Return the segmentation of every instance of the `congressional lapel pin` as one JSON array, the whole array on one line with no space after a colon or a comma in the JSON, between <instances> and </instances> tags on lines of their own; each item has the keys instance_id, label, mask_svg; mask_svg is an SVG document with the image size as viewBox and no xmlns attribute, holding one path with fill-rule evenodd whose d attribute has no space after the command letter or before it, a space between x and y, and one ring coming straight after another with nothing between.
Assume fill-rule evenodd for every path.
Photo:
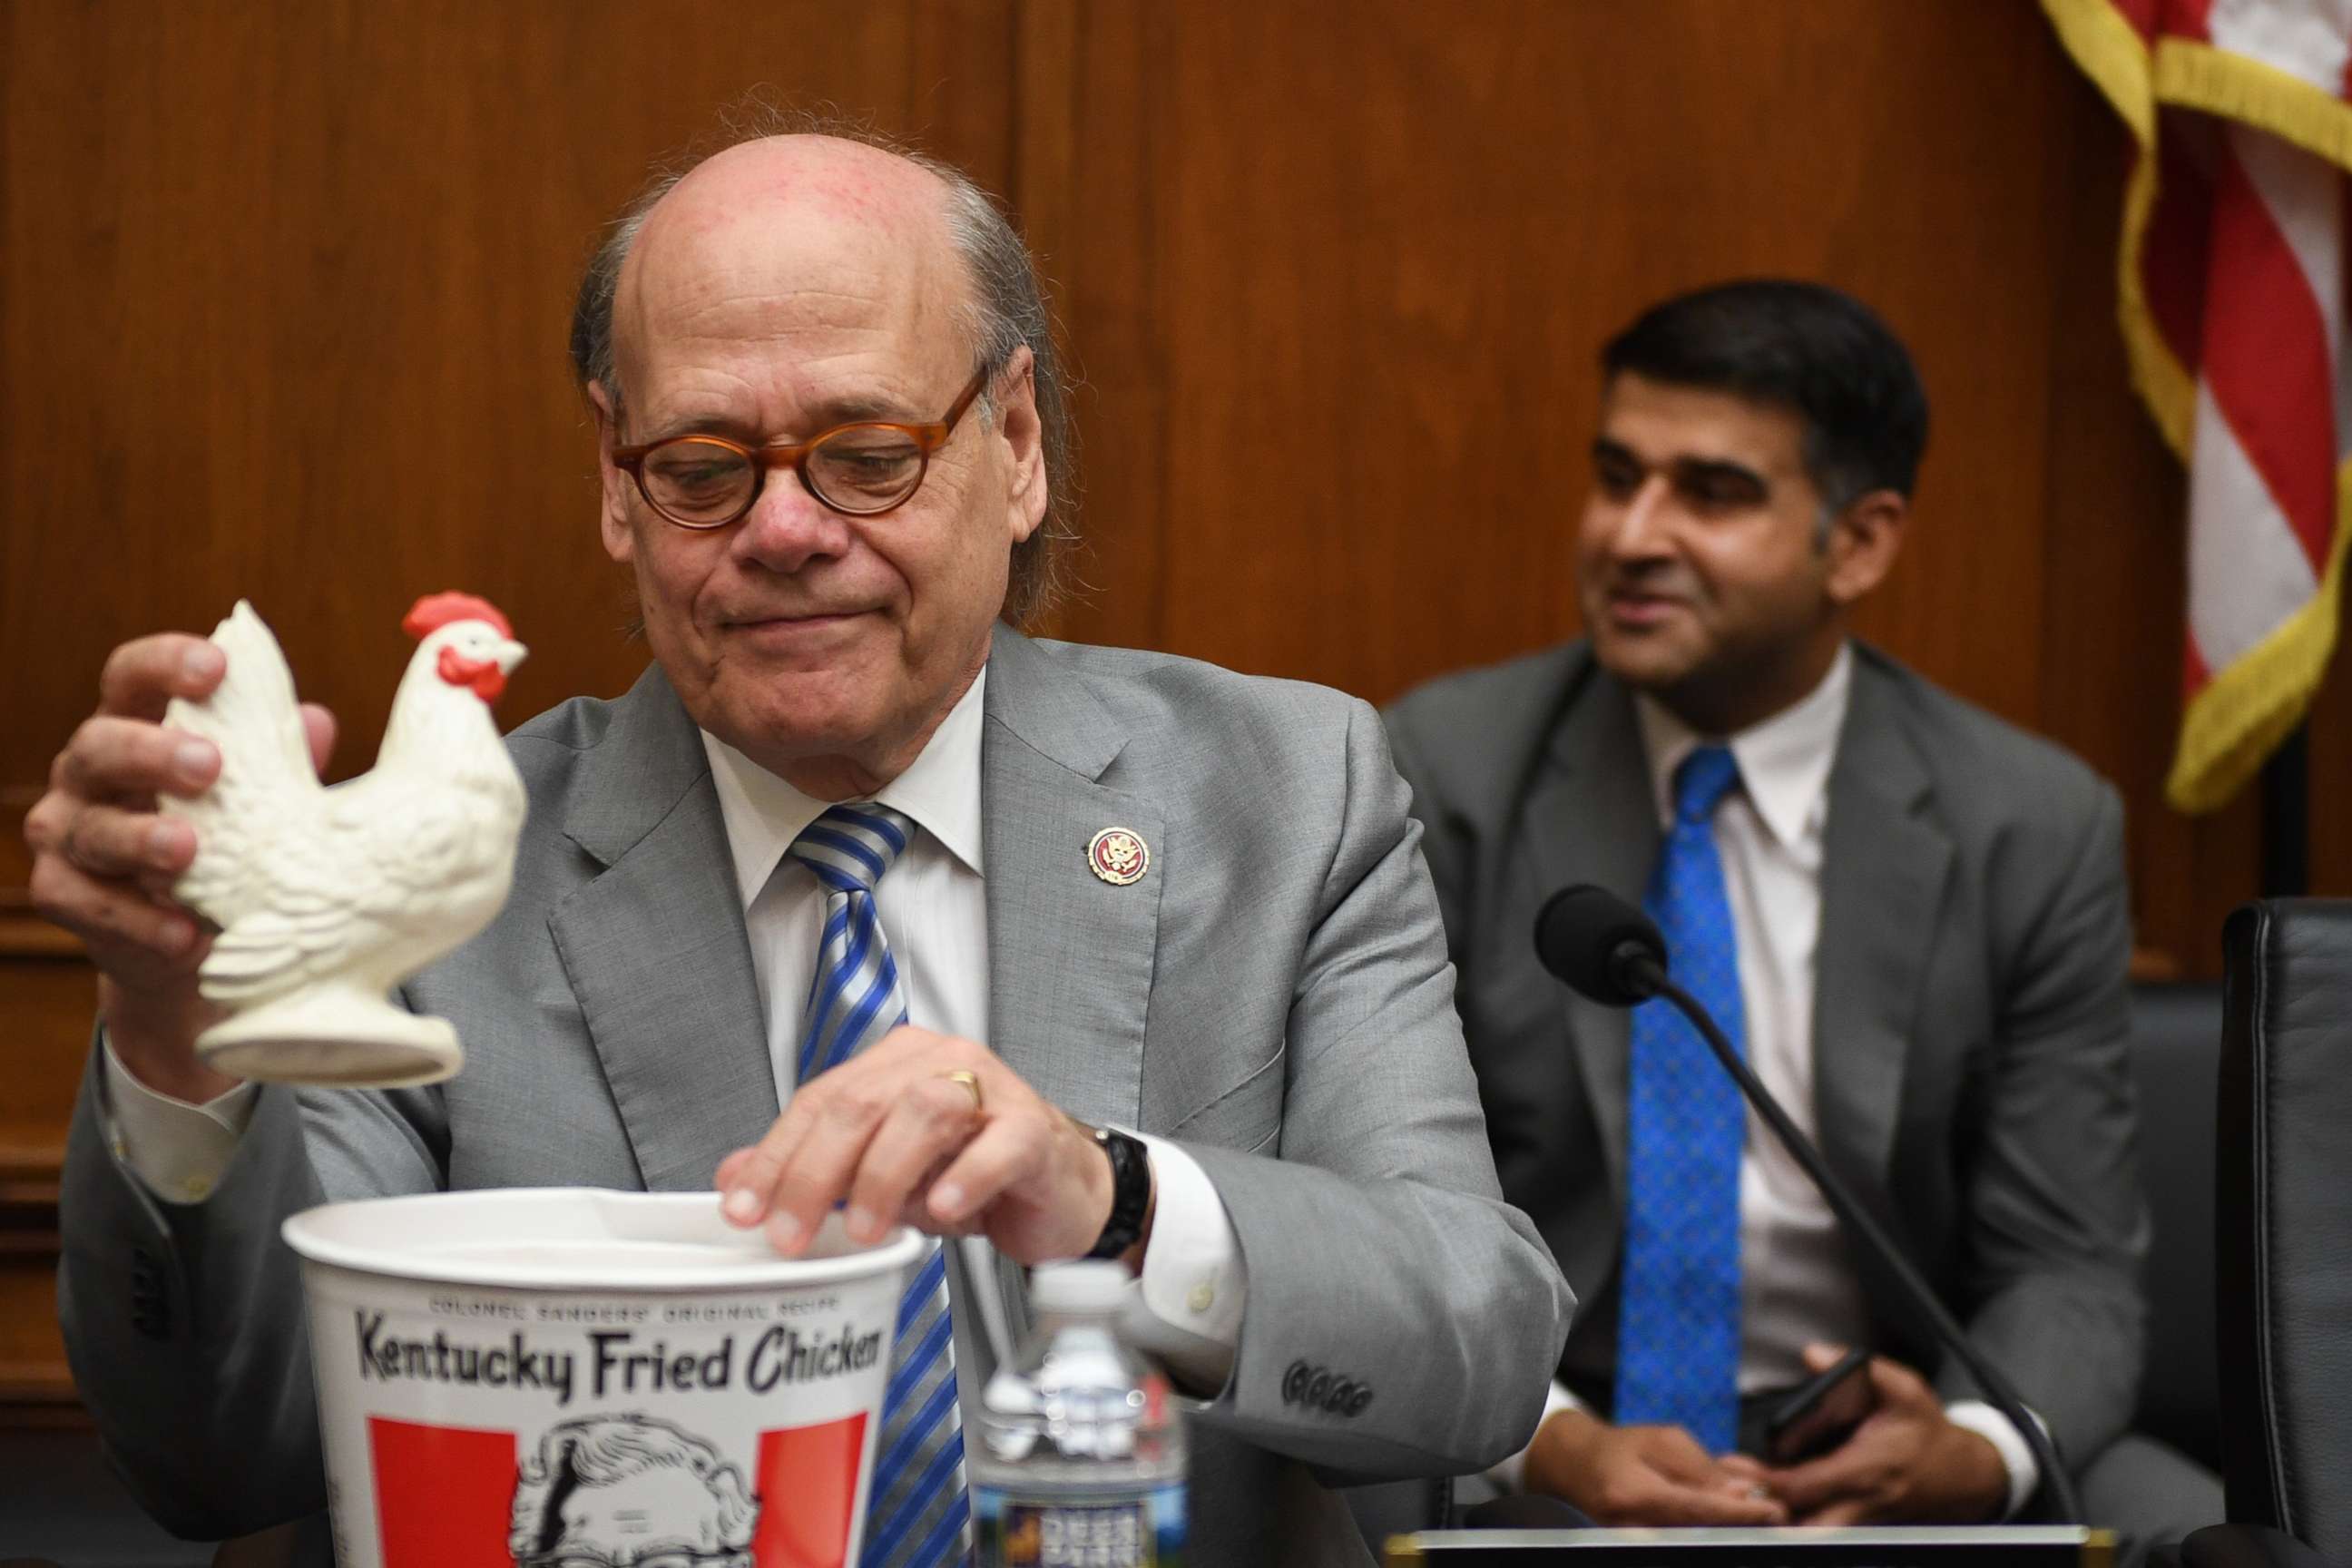
<instances>
[{"instance_id":1,"label":"congressional lapel pin","mask_svg":"<svg viewBox=\"0 0 2352 1568\"><path fill-rule=\"evenodd\" d=\"M1115 886L1127 886L1140 880L1150 867L1150 850L1139 835L1126 828L1113 827L1097 832L1089 843L1087 853L1088 865L1100 879Z\"/></svg>"}]
</instances>

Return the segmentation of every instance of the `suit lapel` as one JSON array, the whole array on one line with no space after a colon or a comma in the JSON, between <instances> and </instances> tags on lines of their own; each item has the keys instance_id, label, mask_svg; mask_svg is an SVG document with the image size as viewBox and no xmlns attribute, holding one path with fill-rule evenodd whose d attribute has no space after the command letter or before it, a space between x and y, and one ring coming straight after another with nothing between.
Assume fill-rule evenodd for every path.
<instances>
[{"instance_id":1,"label":"suit lapel","mask_svg":"<svg viewBox=\"0 0 2352 1568\"><path fill-rule=\"evenodd\" d=\"M1892 678L1858 648L1849 708L1830 781L1814 994L1814 1099L1819 1137L1828 1158L1864 1193L1882 1196L1899 1115L1905 1065L1916 1022L1926 967L1953 854L1950 842L1922 809L1931 794L1931 775L1901 725Z\"/></svg>"},{"instance_id":2,"label":"suit lapel","mask_svg":"<svg viewBox=\"0 0 2352 1568\"><path fill-rule=\"evenodd\" d=\"M1626 689L1595 666L1588 666L1583 683L1566 709L1525 805L1527 835L1538 876L1538 905L1554 890L1577 883L1595 883L1639 906L1661 842L1654 805L1631 699ZM1601 1143L1619 1212L1624 1194L1630 1012L1587 1001L1562 988L1574 1055Z\"/></svg>"},{"instance_id":3,"label":"suit lapel","mask_svg":"<svg viewBox=\"0 0 2352 1568\"><path fill-rule=\"evenodd\" d=\"M1151 799L1100 782L1127 740L1119 725L1076 675L1024 636L999 626L989 668L982 758L992 1047L1040 1094L1083 1121L1136 1125L1141 1103L1144 1035L1163 889L1184 873L1181 851L1166 843L1164 816ZM1110 826L1131 830L1151 853L1146 876L1129 886L1113 886L1093 874L1087 856L1094 836Z\"/></svg>"},{"instance_id":4,"label":"suit lapel","mask_svg":"<svg viewBox=\"0 0 2352 1568\"><path fill-rule=\"evenodd\" d=\"M707 1189L720 1157L762 1135L778 1113L772 1066L721 815L698 732L657 666L615 705L604 742L584 757L562 831L604 869L552 912L549 924L648 1190Z\"/></svg>"}]
</instances>

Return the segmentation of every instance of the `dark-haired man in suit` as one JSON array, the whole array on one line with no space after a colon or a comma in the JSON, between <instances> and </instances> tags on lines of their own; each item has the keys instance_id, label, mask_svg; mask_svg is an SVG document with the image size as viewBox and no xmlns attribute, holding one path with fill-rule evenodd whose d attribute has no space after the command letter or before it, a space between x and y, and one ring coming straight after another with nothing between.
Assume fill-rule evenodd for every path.
<instances>
[{"instance_id":1,"label":"dark-haired man in suit","mask_svg":"<svg viewBox=\"0 0 2352 1568\"><path fill-rule=\"evenodd\" d=\"M1528 933L1549 893L1587 880L1645 903L1665 929L1677 971L1723 1020L1753 1067L1888 1226L2076 1468L2093 1521L2154 1534L2221 1517L2218 1487L2180 1457L2126 1434L2142 1366L2144 1240L2126 1044L2128 927L2118 798L2077 760L1946 694L1848 635L1848 615L1895 561L1928 421L1925 394L1904 346L1861 304L1828 288L1769 279L1719 286L1656 305L1605 348L1606 391L1577 548L1586 639L1420 689L1387 716L1440 890L1465 1026L1507 1195L1534 1216L1583 1302L1541 1427L1514 1478L1612 1523L1991 1521L2019 1513L2042 1480L2026 1441L1911 1322L1800 1169L1748 1115L1695 1035L1660 1002L1625 1015L1574 999L1538 964ZM1843 1399L1858 1421L1830 1451L1799 1462L1769 1452L1757 1427L1769 1400L1833 1363L1846 1346L1875 1352Z\"/></svg>"}]
</instances>

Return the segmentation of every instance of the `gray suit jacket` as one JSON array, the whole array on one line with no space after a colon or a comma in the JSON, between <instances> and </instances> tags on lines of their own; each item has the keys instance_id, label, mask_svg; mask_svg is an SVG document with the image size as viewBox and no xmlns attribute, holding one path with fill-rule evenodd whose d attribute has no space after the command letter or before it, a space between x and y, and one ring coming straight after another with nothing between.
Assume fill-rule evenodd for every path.
<instances>
[{"instance_id":1,"label":"gray suit jacket","mask_svg":"<svg viewBox=\"0 0 2352 1568\"><path fill-rule=\"evenodd\" d=\"M2137 1280L2147 1234L2134 1156L2135 1111L2126 1053L2128 927L2117 797L2080 763L1937 689L1882 655L1857 646L1849 710L1830 778L1815 1001L1815 1122L1826 1156L1918 1264L1988 1357L2011 1378L2077 1468L2122 1431L2134 1407L2141 1365L2144 1309ZM1577 642L1410 692L1386 715L1399 766L1413 787L1459 978L1457 994L1507 1198L1535 1216L1582 1304L1561 1369L1572 1384L1605 1392L1614 1361L1616 1267L1623 1199L1629 1015L1578 999L1537 963L1530 935L1538 909L1559 887L1592 881L1639 902L1661 841L1631 695ZM1937 1373L1949 1397L1966 1386L1876 1274L1857 1258L1885 1351Z\"/></svg>"},{"instance_id":2,"label":"gray suit jacket","mask_svg":"<svg viewBox=\"0 0 2352 1568\"><path fill-rule=\"evenodd\" d=\"M1045 1095L1083 1120L1121 1122L1180 1141L1210 1174L1234 1222L1249 1275L1249 1302L1231 1383L1194 1420L1192 1534L1199 1561L1223 1563L1363 1563L1366 1553L1341 1501L1317 1480L1444 1474L1491 1461L1526 1439L1572 1301L1528 1219L1502 1204L1455 1015L1440 922L1406 800L1370 709L1322 689L1246 678L1163 656L1034 642L1000 628L985 694L982 754L992 1047ZM276 1235L282 1216L322 1199L507 1184L707 1189L719 1157L763 1133L779 1108L718 801L694 728L657 668L617 702L570 701L510 738L531 804L510 901L488 931L410 983L409 1003L457 1023L469 1065L446 1085L399 1092L262 1091L248 1134L212 1199L186 1207L156 1202L107 1149L101 1075L86 1085L68 1154L61 1309L79 1383L122 1468L166 1526L199 1538L246 1531L318 1509L324 1496L295 1263ZM1111 825L1135 829L1152 849L1150 875L1125 889L1095 879L1084 858L1092 835ZM1309 1406L1291 1369L1327 1369L1372 1390L1354 1413Z\"/></svg>"}]
</instances>

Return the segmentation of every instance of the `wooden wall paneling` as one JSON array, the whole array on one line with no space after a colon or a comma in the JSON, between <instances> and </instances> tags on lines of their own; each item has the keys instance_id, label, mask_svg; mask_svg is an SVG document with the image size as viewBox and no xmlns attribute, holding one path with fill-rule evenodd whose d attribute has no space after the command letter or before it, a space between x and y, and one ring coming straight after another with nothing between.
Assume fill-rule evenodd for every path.
<instances>
[{"instance_id":1,"label":"wooden wall paneling","mask_svg":"<svg viewBox=\"0 0 2352 1568\"><path fill-rule=\"evenodd\" d=\"M1173 18L1168 6L1097 5L1086 0L1024 0L1013 100L1021 129L1012 197L1056 313L1073 396L1081 542L1070 562L1074 593L1040 629L1080 640L1150 647L1165 647L1167 472L1170 462L1214 460L1188 439L1171 443L1169 424L1167 274L1155 195L1174 150L1161 145L1153 108L1163 93Z\"/></svg>"},{"instance_id":2,"label":"wooden wall paneling","mask_svg":"<svg viewBox=\"0 0 2352 1568\"><path fill-rule=\"evenodd\" d=\"M1516 652L1558 635L1570 601L1567 539L1587 436L1568 408L1591 352L1556 302L1565 258L1581 247L1549 184L1577 161L1547 123L1559 61L1589 26L1589 10L1484 5L1432 28L1403 6L1265 6L1223 2L1174 12L1170 73L1151 110L1166 158L1158 197L1171 356L1166 646L1247 669L1318 679L1377 699L1436 670Z\"/></svg>"},{"instance_id":3,"label":"wooden wall paneling","mask_svg":"<svg viewBox=\"0 0 2352 1568\"><path fill-rule=\"evenodd\" d=\"M2339 629L2339 642L2329 676L2316 697L2309 719L2308 790L2310 892L2320 897L2352 897L2352 813L2346 812L2345 802L2352 796L2352 650Z\"/></svg>"},{"instance_id":4,"label":"wooden wall paneling","mask_svg":"<svg viewBox=\"0 0 2352 1568\"><path fill-rule=\"evenodd\" d=\"M15 1421L30 1409L69 1406L74 1401L55 1308L55 1271L58 1258L57 1199L64 1137L86 1054L94 987L91 972L74 951L43 928L19 926L16 917L0 915L0 1039L9 1042L6 1074L0 1076L0 1424ZM78 1027L75 1050L46 1049L66 1027Z\"/></svg>"},{"instance_id":5,"label":"wooden wall paneling","mask_svg":"<svg viewBox=\"0 0 2352 1568\"><path fill-rule=\"evenodd\" d=\"M6 1071L0 1074L0 1426L47 1420L76 1404L53 1303L58 1245L57 1200L64 1142L85 1052L54 1048L71 1030L87 1047L94 977L74 939L32 916L21 903L25 860L20 823L28 797L20 790L0 793L0 1041L7 1042Z\"/></svg>"}]
</instances>

